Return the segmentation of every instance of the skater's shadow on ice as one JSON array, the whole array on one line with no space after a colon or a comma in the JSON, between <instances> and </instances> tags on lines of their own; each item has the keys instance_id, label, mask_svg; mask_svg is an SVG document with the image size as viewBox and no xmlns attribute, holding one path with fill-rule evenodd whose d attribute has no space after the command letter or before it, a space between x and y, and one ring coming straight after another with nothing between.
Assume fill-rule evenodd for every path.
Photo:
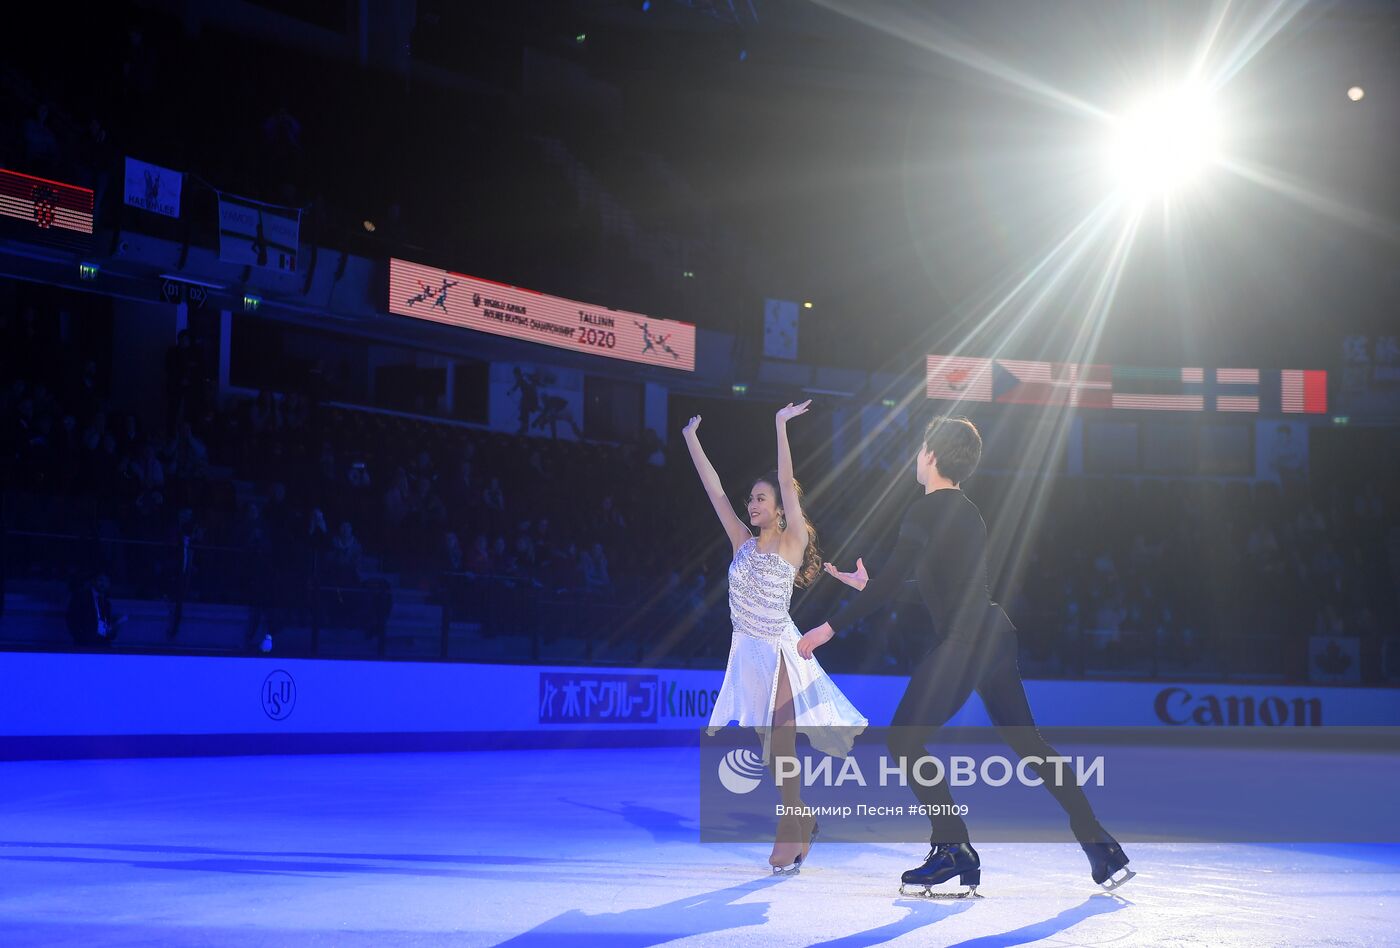
<instances>
[{"instance_id":1,"label":"skater's shadow on ice","mask_svg":"<svg viewBox=\"0 0 1400 948\"><path fill-rule=\"evenodd\" d=\"M918 930L971 908L975 903L967 900L947 901L915 898L899 900L896 904L909 910L903 918L885 925L826 941L812 943L813 947L832 948L857 948L885 943L910 932Z\"/></svg>"},{"instance_id":2,"label":"skater's shadow on ice","mask_svg":"<svg viewBox=\"0 0 1400 948\"><path fill-rule=\"evenodd\" d=\"M741 884L707 893L695 894L655 906L608 913L588 914L575 909L549 919L533 929L501 943L500 947L554 944L561 940L572 944L609 946L613 948L642 948L690 936L766 924L769 902L735 904L738 899L783 881L783 876L765 876Z\"/></svg>"},{"instance_id":3,"label":"skater's shadow on ice","mask_svg":"<svg viewBox=\"0 0 1400 948\"><path fill-rule=\"evenodd\" d=\"M1134 904L1118 896L1105 893L1098 893L1088 898L1081 904L1065 910L1051 918L999 934L982 936L960 942L947 948L1010 948L1047 939L1067 930L1085 919L1118 911Z\"/></svg>"},{"instance_id":4,"label":"skater's shadow on ice","mask_svg":"<svg viewBox=\"0 0 1400 948\"><path fill-rule=\"evenodd\" d=\"M596 859L578 860L566 857L481 854L410 854L240 850L209 847L142 844L96 844L20 841L0 841L0 862L19 862L130 866L136 868L164 869L262 875L315 875L330 876L353 873L459 878L518 878L518 874L503 869L509 866L558 866L564 863L586 863L595 868L608 861ZM93 855L10 852L25 849L79 851ZM98 853L122 853L149 856L200 857L163 860L133 856L114 857ZM499 871L484 867L504 867Z\"/></svg>"},{"instance_id":5,"label":"skater's shadow on ice","mask_svg":"<svg viewBox=\"0 0 1400 948\"><path fill-rule=\"evenodd\" d=\"M413 863L479 864L502 865L552 865L561 861L597 863L597 859L577 859L555 855L534 856L509 854L421 854L279 850L239 850L215 847L153 844L87 843L0 840L0 849L38 849L83 850L156 854L328 859L351 860L376 860Z\"/></svg>"},{"instance_id":6,"label":"skater's shadow on ice","mask_svg":"<svg viewBox=\"0 0 1400 948\"><path fill-rule=\"evenodd\" d=\"M674 812L638 804L628 800L621 801L621 807L607 807L561 797L561 802L572 805L618 816L628 823L651 834L655 842L681 839L693 841L697 833L697 827L694 821Z\"/></svg>"},{"instance_id":7,"label":"skater's shadow on ice","mask_svg":"<svg viewBox=\"0 0 1400 948\"><path fill-rule=\"evenodd\" d=\"M1317 856L1346 860L1362 861L1391 866L1400 865L1400 846L1393 843L1265 843L1250 847L1259 850L1276 849L1298 854L1311 865L1316 865L1316 861L1307 858ZM1269 862L1262 865L1272 867L1278 863Z\"/></svg>"}]
</instances>

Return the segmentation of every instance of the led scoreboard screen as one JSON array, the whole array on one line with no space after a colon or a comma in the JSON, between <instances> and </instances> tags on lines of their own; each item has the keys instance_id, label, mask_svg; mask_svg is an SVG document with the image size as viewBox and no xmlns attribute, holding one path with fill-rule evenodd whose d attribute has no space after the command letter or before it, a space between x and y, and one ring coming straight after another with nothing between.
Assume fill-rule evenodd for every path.
<instances>
[{"instance_id":1,"label":"led scoreboard screen","mask_svg":"<svg viewBox=\"0 0 1400 948\"><path fill-rule=\"evenodd\" d=\"M0 168L0 218L4 235L75 248L85 248L93 233L94 225L94 192L90 189Z\"/></svg>"},{"instance_id":2,"label":"led scoreboard screen","mask_svg":"<svg viewBox=\"0 0 1400 948\"><path fill-rule=\"evenodd\" d=\"M606 357L688 371L695 370L696 329L694 325L596 306L393 258L389 264L389 312Z\"/></svg>"},{"instance_id":3,"label":"led scoreboard screen","mask_svg":"<svg viewBox=\"0 0 1400 948\"><path fill-rule=\"evenodd\" d=\"M1082 364L940 355L927 356L926 394L929 399L1027 405L1060 405L1085 408L1196 412L1204 411L1257 413L1273 409L1285 413L1325 414L1327 410L1327 375L1326 371L1288 369L1277 371L1237 368L1155 368L1100 364Z\"/></svg>"}]
</instances>

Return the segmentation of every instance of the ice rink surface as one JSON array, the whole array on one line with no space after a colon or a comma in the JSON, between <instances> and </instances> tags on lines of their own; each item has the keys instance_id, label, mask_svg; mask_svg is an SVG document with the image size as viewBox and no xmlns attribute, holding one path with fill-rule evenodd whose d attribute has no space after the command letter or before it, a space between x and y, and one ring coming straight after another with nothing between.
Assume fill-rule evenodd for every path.
<instances>
[{"instance_id":1,"label":"ice rink surface","mask_svg":"<svg viewBox=\"0 0 1400 948\"><path fill-rule=\"evenodd\" d=\"M0 945L187 945L702 945L1175 946L1392 945L1400 942L1400 846L1125 843L1138 876L1112 896L1098 892L1088 877L1087 862L1067 834L1064 844L982 844L984 900L934 901L898 895L898 876L925 856L920 845L817 843L800 875L774 878L766 865L768 845L698 843L695 749L652 748L375 755L0 762Z\"/></svg>"}]
</instances>

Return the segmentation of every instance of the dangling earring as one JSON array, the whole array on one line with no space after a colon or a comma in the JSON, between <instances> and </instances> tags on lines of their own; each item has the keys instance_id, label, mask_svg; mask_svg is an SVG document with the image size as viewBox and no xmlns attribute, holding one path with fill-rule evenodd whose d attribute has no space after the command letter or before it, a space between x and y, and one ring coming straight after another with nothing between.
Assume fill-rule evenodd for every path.
<instances>
[{"instance_id":1,"label":"dangling earring","mask_svg":"<svg viewBox=\"0 0 1400 948\"><path fill-rule=\"evenodd\" d=\"M785 531L787 528L787 521L784 513L780 513L778 519L779 527L780 531Z\"/></svg>"}]
</instances>

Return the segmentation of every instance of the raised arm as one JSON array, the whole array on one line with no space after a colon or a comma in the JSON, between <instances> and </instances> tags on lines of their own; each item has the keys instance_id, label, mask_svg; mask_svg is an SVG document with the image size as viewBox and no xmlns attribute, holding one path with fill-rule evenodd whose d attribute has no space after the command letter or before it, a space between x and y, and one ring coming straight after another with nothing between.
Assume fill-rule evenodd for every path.
<instances>
[{"instance_id":1,"label":"raised arm","mask_svg":"<svg viewBox=\"0 0 1400 948\"><path fill-rule=\"evenodd\" d=\"M777 469L782 506L788 526L784 536L784 543L792 549L804 549L807 543L806 521L801 508L801 499L794 485L794 471L786 425L789 419L805 413L811 403L810 399L798 405L790 403L778 411L775 418L778 455Z\"/></svg>"},{"instance_id":2,"label":"raised arm","mask_svg":"<svg viewBox=\"0 0 1400 948\"><path fill-rule=\"evenodd\" d=\"M735 553L753 534L738 516L724 493L722 483L698 440L698 427L701 421L701 415L692 417L683 430L684 439L703 486L731 543L732 549Z\"/></svg>"}]
</instances>

